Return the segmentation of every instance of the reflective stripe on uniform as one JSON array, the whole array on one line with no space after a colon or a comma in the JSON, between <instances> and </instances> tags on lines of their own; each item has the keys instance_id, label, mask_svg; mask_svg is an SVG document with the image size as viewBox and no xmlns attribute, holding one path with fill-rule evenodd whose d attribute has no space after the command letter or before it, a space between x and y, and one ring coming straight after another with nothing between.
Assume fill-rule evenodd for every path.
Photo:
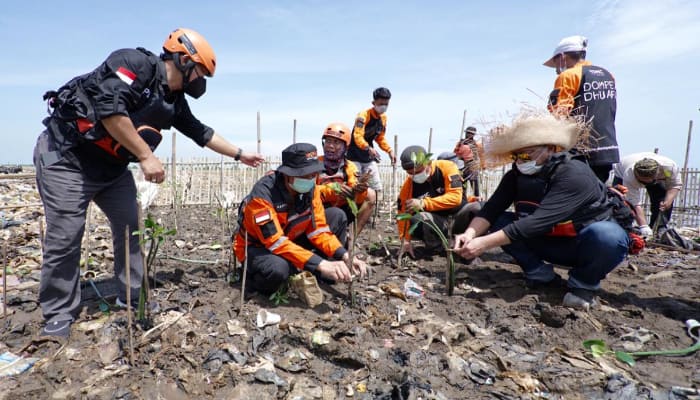
<instances>
[{"instance_id":1,"label":"reflective stripe on uniform","mask_svg":"<svg viewBox=\"0 0 700 400\"><path fill-rule=\"evenodd\" d=\"M272 252L281 246L288 238L287 236L282 236L279 238L267 248L268 250Z\"/></svg>"},{"instance_id":2,"label":"reflective stripe on uniform","mask_svg":"<svg viewBox=\"0 0 700 400\"><path fill-rule=\"evenodd\" d=\"M327 232L331 232L329 227L327 226L320 228L313 231L307 234L306 236L310 239L322 233Z\"/></svg>"}]
</instances>

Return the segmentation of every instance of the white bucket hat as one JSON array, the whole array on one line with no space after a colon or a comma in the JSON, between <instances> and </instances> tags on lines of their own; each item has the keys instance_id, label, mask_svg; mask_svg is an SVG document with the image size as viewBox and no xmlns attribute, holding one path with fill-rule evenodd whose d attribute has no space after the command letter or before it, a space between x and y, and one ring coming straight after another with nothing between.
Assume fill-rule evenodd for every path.
<instances>
[{"instance_id":1,"label":"white bucket hat","mask_svg":"<svg viewBox=\"0 0 700 400\"><path fill-rule=\"evenodd\" d=\"M550 67L555 68L554 59L557 55L562 54L566 52L586 51L588 42L588 40L586 37L579 35L573 35L575 36L564 37L559 43L555 49L551 58L544 62L543 65Z\"/></svg>"}]
</instances>

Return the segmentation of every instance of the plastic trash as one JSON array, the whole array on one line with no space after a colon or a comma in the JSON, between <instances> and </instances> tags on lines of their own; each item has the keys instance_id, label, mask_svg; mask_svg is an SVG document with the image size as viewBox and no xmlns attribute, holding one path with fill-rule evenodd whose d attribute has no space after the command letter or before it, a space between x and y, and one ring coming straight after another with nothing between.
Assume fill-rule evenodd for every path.
<instances>
[{"instance_id":1,"label":"plastic trash","mask_svg":"<svg viewBox=\"0 0 700 400\"><path fill-rule=\"evenodd\" d=\"M410 298L408 297L422 298L425 294L425 290L413 280L408 277L404 285L404 293L405 297Z\"/></svg>"},{"instance_id":2,"label":"plastic trash","mask_svg":"<svg viewBox=\"0 0 700 400\"><path fill-rule=\"evenodd\" d=\"M262 328L269 325L273 325L278 324L281 320L281 315L270 312L264 309L260 309L257 315L257 327Z\"/></svg>"},{"instance_id":3,"label":"plastic trash","mask_svg":"<svg viewBox=\"0 0 700 400\"><path fill-rule=\"evenodd\" d=\"M685 322L687 329L688 335L692 337L696 342L700 342L700 322L694 319L690 319L685 321Z\"/></svg>"},{"instance_id":4,"label":"plastic trash","mask_svg":"<svg viewBox=\"0 0 700 400\"><path fill-rule=\"evenodd\" d=\"M322 330L317 330L313 332L312 337L312 343L319 346L327 344L329 344L331 338L329 333Z\"/></svg>"},{"instance_id":5,"label":"plastic trash","mask_svg":"<svg viewBox=\"0 0 700 400\"><path fill-rule=\"evenodd\" d=\"M0 355L0 378L3 377L21 374L31 368L39 359L37 358L27 358L16 355L10 352L6 352L1 354Z\"/></svg>"}]
</instances>

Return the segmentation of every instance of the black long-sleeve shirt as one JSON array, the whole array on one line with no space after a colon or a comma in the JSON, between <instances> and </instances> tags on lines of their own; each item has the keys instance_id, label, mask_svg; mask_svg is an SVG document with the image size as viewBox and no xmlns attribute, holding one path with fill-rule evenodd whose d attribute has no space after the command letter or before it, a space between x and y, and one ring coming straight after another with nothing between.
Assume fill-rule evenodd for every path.
<instances>
[{"instance_id":1,"label":"black long-sleeve shirt","mask_svg":"<svg viewBox=\"0 0 700 400\"><path fill-rule=\"evenodd\" d=\"M486 219L492 224L512 204L523 202L534 204L534 211L525 215L520 214L518 219L503 229L504 233L513 241L541 236L551 232L556 224L571 220L577 231L593 222L609 219L611 215L611 205L607 198L607 192L605 187L585 163L565 153L557 153L551 157L539 173L531 176L521 174L515 167L504 176L496 190L480 211L479 216ZM540 188L527 194L517 190L523 187L523 183ZM537 180L532 182L526 182L521 180Z\"/></svg>"}]
</instances>

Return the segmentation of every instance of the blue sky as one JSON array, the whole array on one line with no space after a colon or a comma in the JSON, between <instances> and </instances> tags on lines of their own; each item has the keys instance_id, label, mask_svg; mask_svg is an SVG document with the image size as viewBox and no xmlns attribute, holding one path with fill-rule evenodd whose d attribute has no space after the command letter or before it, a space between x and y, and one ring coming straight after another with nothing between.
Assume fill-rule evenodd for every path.
<instances>
[{"instance_id":1,"label":"blue sky","mask_svg":"<svg viewBox=\"0 0 700 400\"><path fill-rule=\"evenodd\" d=\"M612 71L618 86L617 136L624 154L658 148L682 165L689 119L700 120L700 79L697 74L700 57L700 3L677 0L644 2L572 0L555 2L377 1L371 2L275 1L181 1L128 3L83 1L57 2L4 0L0 21L0 35L3 39L3 72L0 78L1 163L30 163L33 146L46 112L41 96L45 90L55 89L74 76L94 69L113 49L142 46L158 53L167 34L178 26L193 28L203 34L217 51L218 67L215 77L209 81L206 96L189 102L196 116L234 143L254 151L256 144L256 110L262 113L262 153L276 156L291 140L293 119L298 119L297 140L320 144L320 132L331 120L351 124L357 112L369 106L374 87L388 86L394 94L388 111L390 143L398 133L400 150L411 144L427 145L429 128L434 128L433 152L451 150L459 133L463 110L467 108L467 123L476 125L480 132L495 123L507 121L524 104L542 106L555 80L555 71L542 65L562 37L581 33L589 38L588 59ZM178 137L179 157L214 157L214 153L199 148L183 136ZM696 128L689 165L700 168L700 134ZM156 153L163 158L170 154L169 133Z\"/></svg>"}]
</instances>

